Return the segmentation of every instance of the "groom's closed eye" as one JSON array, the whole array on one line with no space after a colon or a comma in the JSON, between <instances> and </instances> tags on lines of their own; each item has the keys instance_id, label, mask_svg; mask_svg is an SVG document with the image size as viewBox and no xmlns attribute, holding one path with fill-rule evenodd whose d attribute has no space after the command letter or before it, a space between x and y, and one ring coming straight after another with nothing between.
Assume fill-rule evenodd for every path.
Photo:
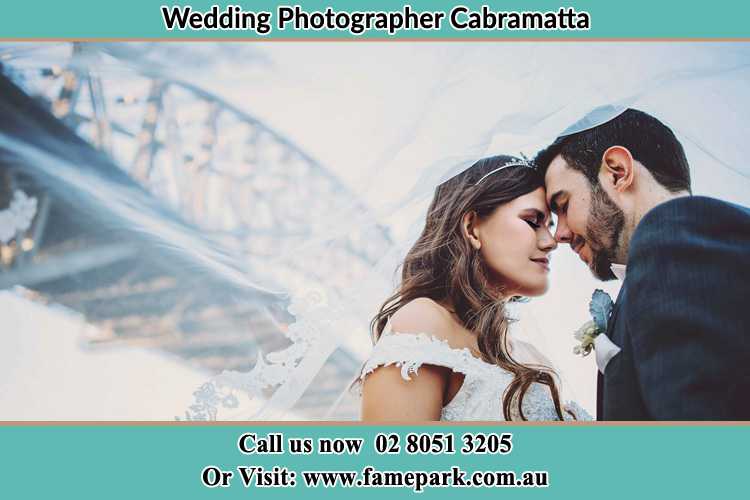
<instances>
[{"instance_id":1,"label":"groom's closed eye","mask_svg":"<svg viewBox=\"0 0 750 500\"><path fill-rule=\"evenodd\" d=\"M560 200L565 194L561 191L557 191L550 199L549 205L551 211L557 214L560 213Z\"/></svg>"},{"instance_id":2,"label":"groom's closed eye","mask_svg":"<svg viewBox=\"0 0 750 500\"><path fill-rule=\"evenodd\" d=\"M553 204L555 205L550 208L553 213L559 216L561 215L565 215L567 211L568 206L568 202L566 201L561 204L560 204L556 202Z\"/></svg>"}]
</instances>

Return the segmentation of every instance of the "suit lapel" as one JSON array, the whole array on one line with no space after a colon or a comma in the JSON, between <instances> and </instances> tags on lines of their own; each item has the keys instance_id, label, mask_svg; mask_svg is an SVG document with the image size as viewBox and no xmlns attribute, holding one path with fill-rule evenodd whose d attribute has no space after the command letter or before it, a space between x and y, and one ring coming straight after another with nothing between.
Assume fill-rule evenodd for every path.
<instances>
[{"instance_id":1,"label":"suit lapel","mask_svg":"<svg viewBox=\"0 0 750 500\"><path fill-rule=\"evenodd\" d=\"M618 330L616 327L617 317L626 299L626 282L624 282L619 292L610 317L607 324L606 334L614 343L619 345L619 342L615 341L617 337Z\"/></svg>"},{"instance_id":2,"label":"suit lapel","mask_svg":"<svg viewBox=\"0 0 750 500\"><path fill-rule=\"evenodd\" d=\"M616 330L615 326L619 310L625 301L626 289L627 280L624 280L619 292L610 317L607 323L607 329L605 333L614 343L619 345L622 343L615 340L616 336ZM597 370L597 420L602 420L604 413L604 377L602 373Z\"/></svg>"}]
</instances>

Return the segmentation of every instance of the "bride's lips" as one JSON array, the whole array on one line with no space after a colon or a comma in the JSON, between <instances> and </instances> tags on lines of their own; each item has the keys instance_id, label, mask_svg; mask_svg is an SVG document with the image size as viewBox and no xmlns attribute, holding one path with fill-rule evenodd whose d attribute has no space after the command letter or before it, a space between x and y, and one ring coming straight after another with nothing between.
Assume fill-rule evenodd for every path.
<instances>
[{"instance_id":1,"label":"bride's lips","mask_svg":"<svg viewBox=\"0 0 750 500\"><path fill-rule=\"evenodd\" d=\"M533 258L529 260L531 260L536 263L543 267L546 271L550 271L549 260L548 258L543 258L533 259Z\"/></svg>"}]
</instances>

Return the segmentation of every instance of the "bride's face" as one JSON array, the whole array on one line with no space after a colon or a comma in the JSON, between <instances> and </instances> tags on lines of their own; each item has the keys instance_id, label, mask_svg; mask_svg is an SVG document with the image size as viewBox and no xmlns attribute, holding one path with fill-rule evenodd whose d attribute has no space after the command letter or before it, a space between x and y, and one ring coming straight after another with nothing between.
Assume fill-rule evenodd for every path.
<instances>
[{"instance_id":1,"label":"bride's face","mask_svg":"<svg viewBox=\"0 0 750 500\"><path fill-rule=\"evenodd\" d=\"M548 277L550 269L550 252L556 248L557 244L550 231L552 223L546 201L544 188L540 188L499 207L489 216L478 221L475 225L475 230L481 255L494 280L504 288L506 295L536 296L545 293L548 287Z\"/></svg>"}]
</instances>

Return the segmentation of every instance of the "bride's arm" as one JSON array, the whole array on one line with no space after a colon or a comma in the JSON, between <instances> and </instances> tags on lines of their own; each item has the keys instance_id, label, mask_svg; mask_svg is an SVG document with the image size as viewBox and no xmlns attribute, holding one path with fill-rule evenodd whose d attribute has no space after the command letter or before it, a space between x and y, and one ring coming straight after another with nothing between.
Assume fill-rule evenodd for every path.
<instances>
[{"instance_id":1,"label":"bride's arm","mask_svg":"<svg viewBox=\"0 0 750 500\"><path fill-rule=\"evenodd\" d=\"M378 421L397 421L401 422L414 421L433 421L440 420L444 394L446 389L450 369L429 365L424 365L419 368L418 374L412 375L411 379L407 381L402 378L400 367L391 365L378 367L374 372L367 376L362 387L362 420L371 422Z\"/></svg>"},{"instance_id":2,"label":"bride's arm","mask_svg":"<svg viewBox=\"0 0 750 500\"><path fill-rule=\"evenodd\" d=\"M401 367L394 365L381 366L365 377L362 386L362 412L361 416L363 421L431 421L440 420L445 395L452 370L446 367L427 364L422 364L416 373L412 373L408 380L403 378ZM430 299L416 299L403 307L393 317L391 322L392 330L397 334L428 333L438 338L444 338L450 330L450 319L445 310Z\"/></svg>"}]
</instances>

